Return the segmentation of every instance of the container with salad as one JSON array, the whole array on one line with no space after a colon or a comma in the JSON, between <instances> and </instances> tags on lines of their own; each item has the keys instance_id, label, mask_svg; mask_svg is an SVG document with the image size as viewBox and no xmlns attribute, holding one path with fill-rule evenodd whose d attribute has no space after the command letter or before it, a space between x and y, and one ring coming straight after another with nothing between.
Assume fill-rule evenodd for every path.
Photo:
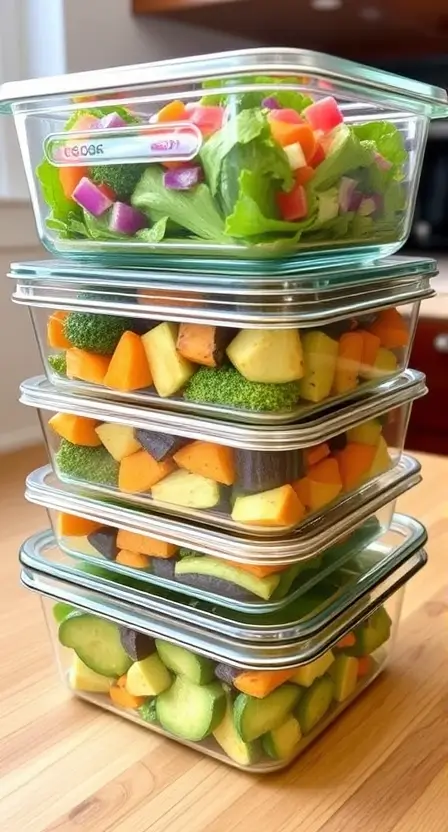
<instances>
[{"instance_id":1,"label":"container with salad","mask_svg":"<svg viewBox=\"0 0 448 832\"><path fill-rule=\"evenodd\" d=\"M251 49L7 84L0 90L0 109L14 115L40 236L51 252L70 257L114 258L153 265L187 267L190 257L214 261L253 262L269 259L301 261L321 255L348 261L397 252L409 233L430 118L448 116L446 91L354 63L298 49Z\"/></svg>"},{"instance_id":2,"label":"container with salad","mask_svg":"<svg viewBox=\"0 0 448 832\"><path fill-rule=\"evenodd\" d=\"M258 616L256 625L243 614L225 611L204 602L184 600L182 615L168 596L155 601L151 594L114 580L103 569L90 569L78 574L59 562L51 533L38 534L23 545L20 555L22 584L41 595L62 678L72 694L225 763L257 773L266 773L288 765L370 685L389 659L397 629L405 585L426 563L424 529L413 520L397 516L394 529L400 538L377 548L376 564L353 560L353 569L341 569L315 586L280 613ZM168 610L164 615L157 609L160 605Z\"/></svg>"},{"instance_id":3,"label":"container with salad","mask_svg":"<svg viewBox=\"0 0 448 832\"><path fill-rule=\"evenodd\" d=\"M62 391L138 403L150 407L243 422L278 424L291 422L341 402L359 397L407 369L421 299L433 295L430 279L437 271L435 261L421 258L391 258L387 268L358 268L358 276L339 274L337 285L327 270L281 281L252 280L245 289L224 277L225 285L194 281L184 285L174 277L165 287L152 272L100 269L92 273L60 263L16 263L10 270L16 284L13 300L29 307L48 379Z\"/></svg>"},{"instance_id":4,"label":"container with salad","mask_svg":"<svg viewBox=\"0 0 448 832\"><path fill-rule=\"evenodd\" d=\"M64 394L41 376L21 384L21 402L37 409L54 469L60 479L84 490L91 490L105 497L175 515L195 518L199 522L265 536L293 530L314 515L321 515L334 505L342 504L350 494L361 492L367 485L399 462L413 401L427 392L423 374L408 371L357 402L342 406L323 417L304 420L281 428L250 426L156 410L126 403L113 403L92 397Z\"/></svg>"}]
</instances>

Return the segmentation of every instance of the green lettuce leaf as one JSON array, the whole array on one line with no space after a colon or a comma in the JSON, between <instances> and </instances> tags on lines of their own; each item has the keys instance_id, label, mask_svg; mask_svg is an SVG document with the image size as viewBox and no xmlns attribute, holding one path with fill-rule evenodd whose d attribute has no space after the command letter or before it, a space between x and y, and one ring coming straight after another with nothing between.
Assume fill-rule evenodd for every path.
<instances>
[{"instance_id":1,"label":"green lettuce leaf","mask_svg":"<svg viewBox=\"0 0 448 832\"><path fill-rule=\"evenodd\" d=\"M137 232L136 236L138 239L148 243L156 243L162 241L166 234L168 221L168 217L165 216L155 222L151 228L144 228Z\"/></svg>"},{"instance_id":2,"label":"green lettuce leaf","mask_svg":"<svg viewBox=\"0 0 448 832\"><path fill-rule=\"evenodd\" d=\"M357 137L347 125L342 125L337 130L332 144L326 157L317 168L312 183L313 188L317 190L326 190L332 186L338 184L343 176L350 174L360 168L366 168L374 163L372 149L363 146Z\"/></svg>"},{"instance_id":3,"label":"green lettuce leaf","mask_svg":"<svg viewBox=\"0 0 448 832\"><path fill-rule=\"evenodd\" d=\"M75 111L70 117L64 126L64 130L71 130L81 116L87 115L91 115L99 119L111 113L116 113L125 121L130 124L140 123L141 119L132 113L125 107L118 105L110 105L112 106L92 107L88 107Z\"/></svg>"},{"instance_id":4,"label":"green lettuce leaf","mask_svg":"<svg viewBox=\"0 0 448 832\"><path fill-rule=\"evenodd\" d=\"M377 151L388 161L394 166L398 167L404 164L408 155L406 151L402 134L392 123L385 121L380 121L376 122L370 122L353 126L353 131L359 140L373 143Z\"/></svg>"},{"instance_id":5,"label":"green lettuce leaf","mask_svg":"<svg viewBox=\"0 0 448 832\"><path fill-rule=\"evenodd\" d=\"M48 219L52 221L58 221L63 224L66 225L70 217L82 219L82 210L73 200L67 199L64 193L60 182L59 169L45 159L39 165L36 170L36 176L40 183L43 197L46 203L51 209L51 213Z\"/></svg>"},{"instance_id":6,"label":"green lettuce leaf","mask_svg":"<svg viewBox=\"0 0 448 832\"><path fill-rule=\"evenodd\" d=\"M153 222L159 220L163 217L167 217L181 227L187 229L198 237L219 242L229 242L224 232L224 222L218 210L207 185L202 183L187 191L179 191L167 189L163 183L163 170L153 165L147 168L140 180L135 190L131 201L133 206L140 210Z\"/></svg>"},{"instance_id":7,"label":"green lettuce leaf","mask_svg":"<svg viewBox=\"0 0 448 832\"><path fill-rule=\"evenodd\" d=\"M226 218L225 230L231 237L238 238L259 237L266 234L287 235L297 241L303 230L309 227L314 221L315 215L314 205L310 204L308 217L300 222L290 222L276 218L275 192L270 181L267 177L260 177L257 171L243 170L240 175L239 182L239 196L232 214Z\"/></svg>"},{"instance_id":8,"label":"green lettuce leaf","mask_svg":"<svg viewBox=\"0 0 448 832\"><path fill-rule=\"evenodd\" d=\"M294 78L277 78L270 76L255 76L251 77L243 76L239 78L225 79L214 79L206 81L203 85L204 89L239 84L264 84L268 87L273 85L275 89L258 92L236 93L224 93L203 96L200 103L205 106L226 106L231 104L237 114L244 109L260 108L265 97L274 97L281 107L293 109L300 113L306 107L313 103L312 99L307 95L293 90L281 90L282 85L294 83Z\"/></svg>"}]
</instances>

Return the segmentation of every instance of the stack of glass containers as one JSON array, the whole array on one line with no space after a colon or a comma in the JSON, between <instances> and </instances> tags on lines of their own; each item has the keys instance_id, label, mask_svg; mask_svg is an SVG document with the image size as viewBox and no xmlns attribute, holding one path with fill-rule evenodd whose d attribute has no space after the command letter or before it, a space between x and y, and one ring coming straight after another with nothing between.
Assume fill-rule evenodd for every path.
<instances>
[{"instance_id":1,"label":"stack of glass containers","mask_svg":"<svg viewBox=\"0 0 448 832\"><path fill-rule=\"evenodd\" d=\"M407 368L421 300L434 294L429 281L438 272L433 260L392 257L408 237L430 118L448 115L447 94L438 89L309 51L252 50L4 85L0 107L14 115L41 241L59 260L12 264L15 302L29 306L46 375L22 383L20 400L38 411L52 464L28 476L26 498L47 507L52 530L26 541L20 553L23 583L40 594L54 634L62 676L75 694L234 765L263 772L288 764L378 675L389 655L399 618L404 584L425 564L425 529L416 521L395 513L395 499L420 481L419 465L402 451L413 401L426 393L424 376Z\"/></svg>"}]
</instances>

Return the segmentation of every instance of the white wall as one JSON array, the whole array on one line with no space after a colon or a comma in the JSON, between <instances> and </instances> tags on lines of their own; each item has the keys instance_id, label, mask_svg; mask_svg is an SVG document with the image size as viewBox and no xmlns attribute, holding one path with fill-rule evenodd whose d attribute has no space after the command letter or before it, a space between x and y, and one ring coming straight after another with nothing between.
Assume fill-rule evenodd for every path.
<instances>
[{"instance_id":1,"label":"white wall","mask_svg":"<svg viewBox=\"0 0 448 832\"><path fill-rule=\"evenodd\" d=\"M61 29L65 28L65 43L57 49L38 51L35 45L44 43L44 37L37 38L46 18L36 12L38 8L48 7L49 0L31 0L38 19L31 14L28 20L29 31L34 35L33 48L27 55L29 75L43 75L61 71L64 60L68 71L76 71L151 61L256 45L247 41L167 20L134 18L130 11L131 0L51 0L53 22L57 38ZM12 305L9 299L13 282L3 277L12 261L42 259L50 256L38 247L33 220L29 206L24 203L10 203L0 200L0 452L33 443L39 436L36 418L32 410L19 405L17 399L20 381L40 372L41 367L27 309ZM63 14L64 28L61 22L61 10Z\"/></svg>"}]
</instances>

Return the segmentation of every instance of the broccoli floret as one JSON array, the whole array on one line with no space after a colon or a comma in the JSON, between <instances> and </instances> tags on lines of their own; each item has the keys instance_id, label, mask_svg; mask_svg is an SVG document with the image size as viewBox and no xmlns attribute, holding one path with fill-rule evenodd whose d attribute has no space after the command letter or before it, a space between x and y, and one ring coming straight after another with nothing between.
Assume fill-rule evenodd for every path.
<instances>
[{"instance_id":1,"label":"broccoli floret","mask_svg":"<svg viewBox=\"0 0 448 832\"><path fill-rule=\"evenodd\" d=\"M291 409L299 400L299 383L295 381L284 383L264 383L247 381L234 367L225 366L220 368L200 368L190 380L184 392L184 398L190 401L221 405L226 405L248 410L272 412Z\"/></svg>"},{"instance_id":2,"label":"broccoli floret","mask_svg":"<svg viewBox=\"0 0 448 832\"><path fill-rule=\"evenodd\" d=\"M122 164L99 166L94 166L90 168L90 178L98 185L105 185L111 188L119 201L129 201L142 175L146 169L147 165L139 163L137 164Z\"/></svg>"},{"instance_id":3,"label":"broccoli floret","mask_svg":"<svg viewBox=\"0 0 448 832\"><path fill-rule=\"evenodd\" d=\"M66 376L66 357L65 353L48 355L47 359L48 363L54 372L58 375L62 376Z\"/></svg>"},{"instance_id":4,"label":"broccoli floret","mask_svg":"<svg viewBox=\"0 0 448 832\"><path fill-rule=\"evenodd\" d=\"M70 343L77 348L102 355L112 355L123 333L130 328L129 320L123 317L79 312L72 312L66 318L64 324L64 335Z\"/></svg>"},{"instance_id":5,"label":"broccoli floret","mask_svg":"<svg viewBox=\"0 0 448 832\"><path fill-rule=\"evenodd\" d=\"M142 719L149 723L156 723L158 722L156 710L156 702L155 698L153 699L149 699L141 705L138 709L139 714Z\"/></svg>"},{"instance_id":6,"label":"broccoli floret","mask_svg":"<svg viewBox=\"0 0 448 832\"><path fill-rule=\"evenodd\" d=\"M84 480L88 482L109 486L117 486L119 465L104 447L92 447L75 445L62 438L58 451L55 456L56 463L60 473L77 480Z\"/></svg>"}]
</instances>

